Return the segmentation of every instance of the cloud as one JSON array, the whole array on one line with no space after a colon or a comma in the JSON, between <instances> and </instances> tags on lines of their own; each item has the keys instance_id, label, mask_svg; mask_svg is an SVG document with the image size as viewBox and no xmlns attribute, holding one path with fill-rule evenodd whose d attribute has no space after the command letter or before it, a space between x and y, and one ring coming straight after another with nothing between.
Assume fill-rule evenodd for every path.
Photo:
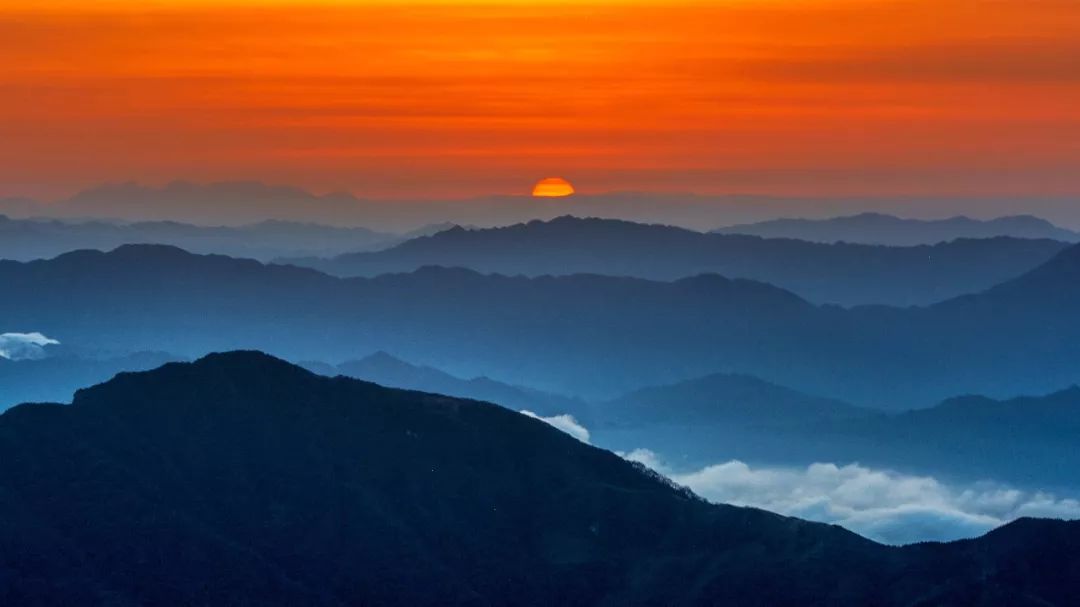
<instances>
[{"instance_id":1,"label":"cloud","mask_svg":"<svg viewBox=\"0 0 1080 607\"><path fill-rule=\"evenodd\" d=\"M1024 491L993 483L978 483L967 486L953 486L928 476L915 476L874 469L856 464L815 463L804 468L757 467L735 460L683 474L672 473L652 451L639 449L621 456L651 467L713 502L756 507L791 516L839 525L866 537L888 544L903 544L921 541L944 541L975 537L1013 520L1024 516L1075 519L1080 519L1080 500L1059 498L1049 493Z\"/></svg>"},{"instance_id":2,"label":"cloud","mask_svg":"<svg viewBox=\"0 0 1080 607\"><path fill-rule=\"evenodd\" d=\"M34 332L32 333L6 333L0 334L0 358L12 360L39 359L45 357L44 347L50 345L59 345L59 341L47 337L40 333Z\"/></svg>"},{"instance_id":3,"label":"cloud","mask_svg":"<svg viewBox=\"0 0 1080 607\"><path fill-rule=\"evenodd\" d=\"M526 410L522 410L521 413L527 416L544 422L564 432L585 443L589 443L590 439L590 434L587 428L582 425L571 415L566 414L549 417L543 417L533 412Z\"/></svg>"}]
</instances>

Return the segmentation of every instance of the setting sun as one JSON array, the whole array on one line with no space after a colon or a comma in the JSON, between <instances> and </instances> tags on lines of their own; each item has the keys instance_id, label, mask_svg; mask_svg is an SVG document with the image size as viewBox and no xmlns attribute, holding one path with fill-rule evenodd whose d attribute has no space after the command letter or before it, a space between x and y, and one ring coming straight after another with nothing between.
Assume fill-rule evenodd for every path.
<instances>
[{"instance_id":1,"label":"setting sun","mask_svg":"<svg viewBox=\"0 0 1080 607\"><path fill-rule=\"evenodd\" d=\"M540 180L534 187L532 195L535 197L565 197L573 195L576 192L574 188L566 179L555 177Z\"/></svg>"}]
</instances>

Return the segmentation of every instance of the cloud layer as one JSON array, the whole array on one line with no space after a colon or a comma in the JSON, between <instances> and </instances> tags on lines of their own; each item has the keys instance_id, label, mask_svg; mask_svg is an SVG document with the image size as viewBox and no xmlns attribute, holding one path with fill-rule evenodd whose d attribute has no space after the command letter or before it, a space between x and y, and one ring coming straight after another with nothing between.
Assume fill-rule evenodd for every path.
<instances>
[{"instance_id":1,"label":"cloud layer","mask_svg":"<svg viewBox=\"0 0 1080 607\"><path fill-rule=\"evenodd\" d=\"M59 345L59 341L49 338L38 332L31 333L6 333L0 334L0 358L12 360L39 359L45 356L44 347L50 345Z\"/></svg>"},{"instance_id":2,"label":"cloud layer","mask_svg":"<svg viewBox=\"0 0 1080 607\"><path fill-rule=\"evenodd\" d=\"M921 541L945 541L974 537L1021 517L1080 519L1080 500L1059 498L1046 492L1030 492L991 483L980 483L967 486L953 486L928 476L915 476L874 469L856 464L815 463L804 468L754 467L735 460L683 474L672 473L654 453L640 449L624 455L627 459L639 462L664 474L710 501L756 507L791 516L839 525L866 537L888 544L903 544Z\"/></svg>"},{"instance_id":3,"label":"cloud layer","mask_svg":"<svg viewBox=\"0 0 1080 607\"><path fill-rule=\"evenodd\" d=\"M531 411L526 410L522 410L521 413L527 416L544 422L564 432L585 443L589 443L590 439L590 434L587 428L583 426L571 415L566 414L549 417L543 417Z\"/></svg>"}]
</instances>

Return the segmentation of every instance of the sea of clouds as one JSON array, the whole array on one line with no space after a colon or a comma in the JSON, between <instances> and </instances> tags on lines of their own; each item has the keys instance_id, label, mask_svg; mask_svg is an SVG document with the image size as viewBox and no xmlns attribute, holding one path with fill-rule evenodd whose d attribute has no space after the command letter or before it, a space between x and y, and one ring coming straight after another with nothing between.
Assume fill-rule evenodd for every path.
<instances>
[{"instance_id":1,"label":"sea of clouds","mask_svg":"<svg viewBox=\"0 0 1080 607\"><path fill-rule=\"evenodd\" d=\"M947 541L976 537L1021 517L1080 519L1080 500L1060 497L1047 492L1027 491L992 482L983 482L963 485L948 483L930 476L920 476L872 468L857 464L814 463L804 467L756 466L734 460L686 472L673 470L655 453L645 448L618 454L628 460L640 463L713 502L753 507L803 519L838 525L866 537L883 543L900 545L924 541ZM570 415L544 417L529 411L521 411L525 415L549 424L586 443L590 440L589 430Z\"/></svg>"},{"instance_id":2,"label":"sea of clouds","mask_svg":"<svg viewBox=\"0 0 1080 607\"><path fill-rule=\"evenodd\" d=\"M905 544L922 541L946 541L976 537L1020 517L1080 519L1080 501L1058 497L1050 493L1026 491L990 482L959 486L943 482L933 477L910 475L853 464L815 463L805 467L752 466L736 460L685 473L672 472L652 451L639 449L622 455L627 459L644 464L712 502L755 507L795 517L839 525L871 539L888 544Z\"/></svg>"}]
</instances>

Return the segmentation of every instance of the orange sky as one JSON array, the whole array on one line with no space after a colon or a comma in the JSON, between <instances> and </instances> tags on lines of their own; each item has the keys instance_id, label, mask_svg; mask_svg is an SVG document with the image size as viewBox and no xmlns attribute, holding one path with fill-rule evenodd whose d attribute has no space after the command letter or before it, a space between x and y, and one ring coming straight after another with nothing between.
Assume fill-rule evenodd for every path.
<instances>
[{"instance_id":1,"label":"orange sky","mask_svg":"<svg viewBox=\"0 0 1080 607\"><path fill-rule=\"evenodd\" d=\"M433 0L411 4L382 0L305 2L240 0L74 1L31 2L0 0L0 195L56 197L104 181L256 179L375 197L462 196L529 191L538 178L561 174L583 192L642 190L828 195L1045 195L1080 194L1080 4L1075 0L738 0L703 2L624 0Z\"/></svg>"}]
</instances>

